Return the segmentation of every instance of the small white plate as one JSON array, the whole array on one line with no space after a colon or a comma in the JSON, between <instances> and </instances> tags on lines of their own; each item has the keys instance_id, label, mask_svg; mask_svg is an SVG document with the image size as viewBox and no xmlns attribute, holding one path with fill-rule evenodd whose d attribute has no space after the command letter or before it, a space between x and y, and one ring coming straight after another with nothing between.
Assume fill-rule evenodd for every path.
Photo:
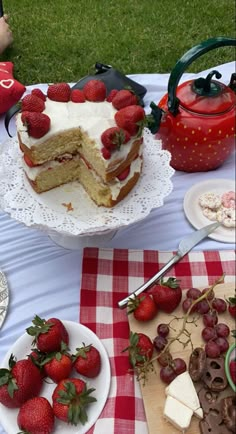
<instances>
[{"instance_id":1,"label":"small white plate","mask_svg":"<svg viewBox=\"0 0 236 434\"><path fill-rule=\"evenodd\" d=\"M110 387L111 376L109 359L106 351L103 345L97 336L89 329L81 324L70 321L63 321L64 324L69 334L69 347L72 354L76 348L82 346L83 342L87 345L92 344L99 350L101 357L101 370L98 376L93 379L89 379L81 376L78 376L86 381L88 387L94 387L96 390L90 395L96 397L97 401L88 406L87 410L88 420L85 425L79 424L76 426L69 425L55 418L55 425L54 432L62 434L84 434L91 428L98 418L102 411L107 399ZM32 343L32 337L25 333L15 343L5 356L1 367L8 367L8 361L11 354L14 354L18 360L25 358L31 351ZM0 404L0 421L7 434L16 434L19 430L17 423L17 416L20 409L9 409ZM56 386L55 382L51 384L45 382L44 383L40 396L46 397L51 404L51 395ZM71 376L78 377L74 370Z\"/></svg>"},{"instance_id":2,"label":"small white plate","mask_svg":"<svg viewBox=\"0 0 236 434\"><path fill-rule=\"evenodd\" d=\"M211 223L209 219L203 215L202 210L198 202L199 196L204 193L211 192L221 195L226 192L231 191L235 191L235 184L233 180L227 179L210 179L194 185L186 192L183 205L185 214L187 218L194 227L198 229ZM228 243L235 243L235 228L228 228L221 226L208 236L211 238L218 241Z\"/></svg>"},{"instance_id":3,"label":"small white plate","mask_svg":"<svg viewBox=\"0 0 236 434\"><path fill-rule=\"evenodd\" d=\"M1 270L0 273L0 328L1 328L5 319L9 303L9 290L6 278L3 272Z\"/></svg>"}]
</instances>

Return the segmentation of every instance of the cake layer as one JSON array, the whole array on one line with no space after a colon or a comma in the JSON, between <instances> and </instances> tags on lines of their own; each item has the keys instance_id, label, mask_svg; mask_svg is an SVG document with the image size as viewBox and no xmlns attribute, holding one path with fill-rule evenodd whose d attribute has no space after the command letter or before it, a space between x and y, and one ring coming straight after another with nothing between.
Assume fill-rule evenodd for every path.
<instances>
[{"instance_id":1,"label":"cake layer","mask_svg":"<svg viewBox=\"0 0 236 434\"><path fill-rule=\"evenodd\" d=\"M31 185L37 193L41 193L66 183L73 181L79 181L93 201L99 206L112 207L125 197L138 181L142 166L142 157L138 157L131 163L129 175L122 181L115 177L111 182L106 183L102 181L100 177L88 166L84 160L77 156L70 160L48 162L42 165L31 168L23 162L23 167L27 177Z\"/></svg>"},{"instance_id":2,"label":"cake layer","mask_svg":"<svg viewBox=\"0 0 236 434\"><path fill-rule=\"evenodd\" d=\"M119 181L117 177L111 182L106 184L102 182L98 178L93 171L89 170L85 164L81 164L81 167L79 180L81 184L87 192L91 199L99 206L112 207L121 201L130 192L137 182L140 176L141 169L142 165L142 158L139 157L131 163L129 176L123 181Z\"/></svg>"},{"instance_id":3,"label":"cake layer","mask_svg":"<svg viewBox=\"0 0 236 434\"><path fill-rule=\"evenodd\" d=\"M74 158L74 159L61 163L55 161L46 163L44 165L32 168L30 168L25 164L23 159L23 164L24 170L29 181L31 185L37 193L41 193L52 189L59 186L79 179L79 170L81 162L79 158Z\"/></svg>"}]
</instances>

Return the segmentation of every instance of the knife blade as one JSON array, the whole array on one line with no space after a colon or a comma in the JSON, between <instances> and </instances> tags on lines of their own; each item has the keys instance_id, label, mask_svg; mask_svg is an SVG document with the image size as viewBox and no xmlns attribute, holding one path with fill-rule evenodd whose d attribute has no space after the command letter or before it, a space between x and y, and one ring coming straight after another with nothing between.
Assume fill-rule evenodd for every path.
<instances>
[{"instance_id":1,"label":"knife blade","mask_svg":"<svg viewBox=\"0 0 236 434\"><path fill-rule=\"evenodd\" d=\"M130 299L134 299L138 295L155 284L171 267L181 259L194 247L211 233L220 225L219 221L215 223L211 224L200 229L188 235L180 241L177 252L157 273L146 282L138 288L135 291L125 298L118 302L118 306L121 308L125 307Z\"/></svg>"}]
</instances>

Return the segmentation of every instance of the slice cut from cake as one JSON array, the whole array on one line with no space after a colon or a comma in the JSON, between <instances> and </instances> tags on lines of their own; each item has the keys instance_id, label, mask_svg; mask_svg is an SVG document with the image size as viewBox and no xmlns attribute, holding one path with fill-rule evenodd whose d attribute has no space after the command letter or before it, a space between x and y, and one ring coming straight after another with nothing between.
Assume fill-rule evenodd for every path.
<instances>
[{"instance_id":1,"label":"slice cut from cake","mask_svg":"<svg viewBox=\"0 0 236 434\"><path fill-rule=\"evenodd\" d=\"M22 111L16 116L17 131L20 147L24 155L24 168L26 175L35 191L40 193L72 181L79 181L96 204L111 207L124 198L138 181L142 168L142 133L145 117L144 109L139 106L137 97L131 92L119 96L120 91L115 93L116 101L114 105L110 98L104 99L106 95L106 89L101 92L101 83L98 79L91 82L99 82L99 93L94 83L90 84L90 88L75 97L69 86L65 83L49 86L47 96L38 94L28 95L27 101L22 100ZM41 103L36 100L41 98Z\"/></svg>"}]
</instances>

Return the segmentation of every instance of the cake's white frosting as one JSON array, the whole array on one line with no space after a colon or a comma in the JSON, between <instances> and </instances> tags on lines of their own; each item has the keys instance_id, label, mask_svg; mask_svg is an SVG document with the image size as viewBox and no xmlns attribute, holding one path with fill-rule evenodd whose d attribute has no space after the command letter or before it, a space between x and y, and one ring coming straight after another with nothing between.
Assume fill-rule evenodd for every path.
<instances>
[{"instance_id":1,"label":"cake's white frosting","mask_svg":"<svg viewBox=\"0 0 236 434\"><path fill-rule=\"evenodd\" d=\"M41 139L36 139L28 135L26 126L24 126L21 120L21 114L18 115L16 120L17 128L21 135L22 142L29 148L33 146L37 146L44 142L54 135L61 132L71 129L81 127L84 131L88 133L89 137L94 140L102 146L100 138L103 131L116 125L114 117L116 110L111 103L105 101L97 103L87 101L83 103L75 103L70 101L67 103L53 101L47 98L45 105L45 109L43 113L48 115L51 121L50 130Z\"/></svg>"},{"instance_id":2,"label":"cake's white frosting","mask_svg":"<svg viewBox=\"0 0 236 434\"><path fill-rule=\"evenodd\" d=\"M41 139L36 139L28 135L27 128L21 121L21 113L17 114L16 122L17 130L20 134L22 142L30 149L33 145L35 147L46 141L56 134L75 128L79 127L88 134L89 138L94 142L94 147L100 149L104 146L101 141L101 135L106 129L117 126L115 121L114 116L117 111L110 102L91 102L87 101L83 103L75 103L71 101L67 103L53 101L47 98L45 105L45 109L43 113L48 115L51 121L50 126L50 130ZM119 166L121 161L125 160L129 152L136 137L132 137L130 141L124 145L123 145L115 152L111 152L111 159L105 160L101 153L101 158L103 158L105 167L109 166L118 156L117 166ZM112 170L116 170L116 165L112 165Z\"/></svg>"}]
</instances>

